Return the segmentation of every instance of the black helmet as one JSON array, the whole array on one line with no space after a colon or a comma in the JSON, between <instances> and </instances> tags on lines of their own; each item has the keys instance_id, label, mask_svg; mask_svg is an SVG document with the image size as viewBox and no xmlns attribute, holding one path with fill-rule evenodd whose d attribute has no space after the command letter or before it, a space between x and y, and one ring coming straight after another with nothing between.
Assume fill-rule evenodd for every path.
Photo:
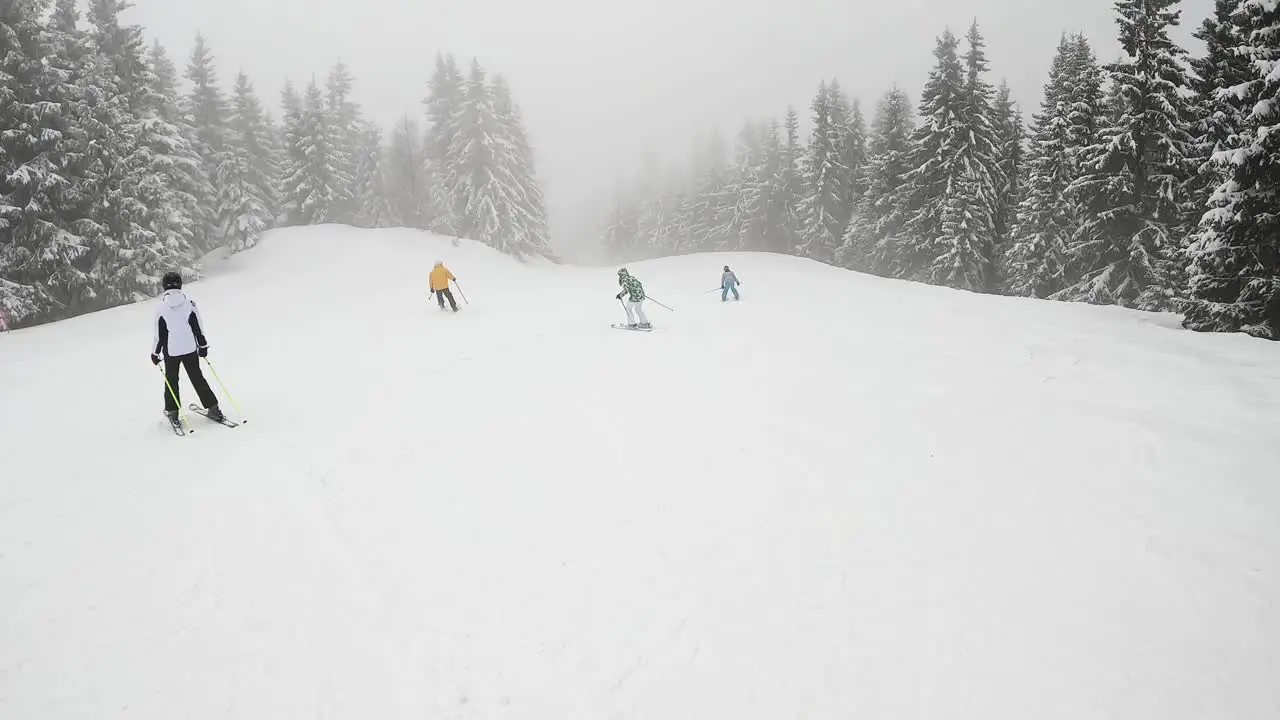
<instances>
[{"instance_id":1,"label":"black helmet","mask_svg":"<svg viewBox=\"0 0 1280 720\"><path fill-rule=\"evenodd\" d=\"M724 272L729 272L730 270L730 269L728 265L725 265L724 268Z\"/></svg>"},{"instance_id":2,"label":"black helmet","mask_svg":"<svg viewBox=\"0 0 1280 720\"><path fill-rule=\"evenodd\" d=\"M162 286L164 290L177 289L181 289L183 282L181 274L175 271L172 271L165 273L162 279Z\"/></svg>"}]
</instances>

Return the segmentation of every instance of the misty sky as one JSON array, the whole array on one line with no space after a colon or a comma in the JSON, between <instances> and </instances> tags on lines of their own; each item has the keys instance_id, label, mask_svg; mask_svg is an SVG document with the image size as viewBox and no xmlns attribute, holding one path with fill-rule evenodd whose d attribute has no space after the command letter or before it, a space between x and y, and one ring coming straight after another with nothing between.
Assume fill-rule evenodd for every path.
<instances>
[{"instance_id":1,"label":"misty sky","mask_svg":"<svg viewBox=\"0 0 1280 720\"><path fill-rule=\"evenodd\" d=\"M552 212L554 241L568 249L591 239L594 229L584 205L611 190L618 168L634 166L643 147L652 145L682 160L697 129L718 125L730 140L745 118L780 116L791 103L804 115L819 79L834 77L867 108L896 81L916 100L931 65L935 36L948 26L961 35L975 16L986 34L994 81L1006 76L1028 117L1036 108L1052 54L1062 31L1085 31L1106 62L1118 52L1111 0L649 0L621 3L593 0L137 0L126 19L142 24L182 65L197 31L204 33L216 55L224 86L243 68L278 117L278 91L287 78L303 84L342 59L357 77L356 99L385 130L408 112L419 118L435 53L454 52L464 64L474 55L491 71L506 74L525 113ZM1182 40L1212 11L1212 0L1184 0Z\"/></svg>"}]
</instances>

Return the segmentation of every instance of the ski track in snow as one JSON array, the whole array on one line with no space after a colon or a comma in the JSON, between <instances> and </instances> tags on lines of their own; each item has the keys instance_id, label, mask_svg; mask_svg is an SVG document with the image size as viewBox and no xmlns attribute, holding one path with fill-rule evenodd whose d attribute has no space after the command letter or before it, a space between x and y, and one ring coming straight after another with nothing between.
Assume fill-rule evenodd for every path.
<instances>
[{"instance_id":1,"label":"ski track in snow","mask_svg":"<svg viewBox=\"0 0 1280 720\"><path fill-rule=\"evenodd\" d=\"M645 306L659 333L620 333L614 271L529 264L418 233L326 227L272 232L259 248L231 259L189 289L205 315L215 365L251 421L231 430L193 414L194 436L174 438L160 414L162 383L146 357L152 306L145 303L0 337L0 719L96 718L733 718L1273 720L1280 716L1280 482L1280 346L1244 337L1183 333L1172 316L976 295L872 278L788 257L747 254L690 256L631 265L652 295L676 310ZM425 276L437 256L451 266L471 302L458 315L437 312ZM738 304L706 292L728 262L745 282Z\"/></svg>"}]
</instances>

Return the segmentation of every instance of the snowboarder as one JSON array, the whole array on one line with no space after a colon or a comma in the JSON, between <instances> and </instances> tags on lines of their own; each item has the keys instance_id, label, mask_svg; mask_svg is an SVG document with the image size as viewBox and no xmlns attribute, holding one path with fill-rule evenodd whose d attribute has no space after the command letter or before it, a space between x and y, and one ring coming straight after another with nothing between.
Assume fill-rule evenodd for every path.
<instances>
[{"instance_id":1,"label":"snowboarder","mask_svg":"<svg viewBox=\"0 0 1280 720\"><path fill-rule=\"evenodd\" d=\"M445 300L447 299L453 311L457 313L459 309L450 288L449 282L457 279L444 265L443 262L438 260L429 276L430 288L430 294L436 296L441 310L445 309Z\"/></svg>"},{"instance_id":2,"label":"snowboarder","mask_svg":"<svg viewBox=\"0 0 1280 720\"><path fill-rule=\"evenodd\" d=\"M627 294L627 300L623 303L628 319L628 327L648 329L652 327L643 311L642 305L645 298L643 286L638 279L628 273L627 269L623 268L618 271L619 285L624 289L615 297L620 300Z\"/></svg>"},{"instance_id":3,"label":"snowboarder","mask_svg":"<svg viewBox=\"0 0 1280 720\"><path fill-rule=\"evenodd\" d=\"M725 265L723 270L722 279L722 302L727 301L728 294L731 292L736 300L740 300L740 296L738 291L737 286L741 284L733 271L731 271L729 266Z\"/></svg>"},{"instance_id":4,"label":"snowboarder","mask_svg":"<svg viewBox=\"0 0 1280 720\"><path fill-rule=\"evenodd\" d=\"M164 391L164 409L171 423L177 425L179 414L179 368L185 368L187 375L210 419L221 423L225 418L219 407L217 398L202 374L198 358L208 357L208 344L197 305L182 290L183 281L179 272L166 272L162 279L163 293L159 301L153 322L153 337L151 362L158 367L163 357L167 382Z\"/></svg>"}]
</instances>

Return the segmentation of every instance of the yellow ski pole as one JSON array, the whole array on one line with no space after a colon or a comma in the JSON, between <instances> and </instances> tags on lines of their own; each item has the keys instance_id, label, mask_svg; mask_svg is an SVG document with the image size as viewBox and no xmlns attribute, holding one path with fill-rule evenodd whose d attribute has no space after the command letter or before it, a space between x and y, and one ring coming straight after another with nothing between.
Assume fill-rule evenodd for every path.
<instances>
[{"instance_id":1,"label":"yellow ski pole","mask_svg":"<svg viewBox=\"0 0 1280 720\"><path fill-rule=\"evenodd\" d=\"M235 401L224 385L210 361L205 356L204 360L206 365L215 379L223 393L227 397L236 413L240 418L240 423L247 423L247 420Z\"/></svg>"},{"instance_id":2,"label":"yellow ski pole","mask_svg":"<svg viewBox=\"0 0 1280 720\"><path fill-rule=\"evenodd\" d=\"M182 407L174 388L168 379L164 368L157 365L170 395L173 399L179 415L182 421L186 424L188 432L195 432L185 411Z\"/></svg>"}]
</instances>

